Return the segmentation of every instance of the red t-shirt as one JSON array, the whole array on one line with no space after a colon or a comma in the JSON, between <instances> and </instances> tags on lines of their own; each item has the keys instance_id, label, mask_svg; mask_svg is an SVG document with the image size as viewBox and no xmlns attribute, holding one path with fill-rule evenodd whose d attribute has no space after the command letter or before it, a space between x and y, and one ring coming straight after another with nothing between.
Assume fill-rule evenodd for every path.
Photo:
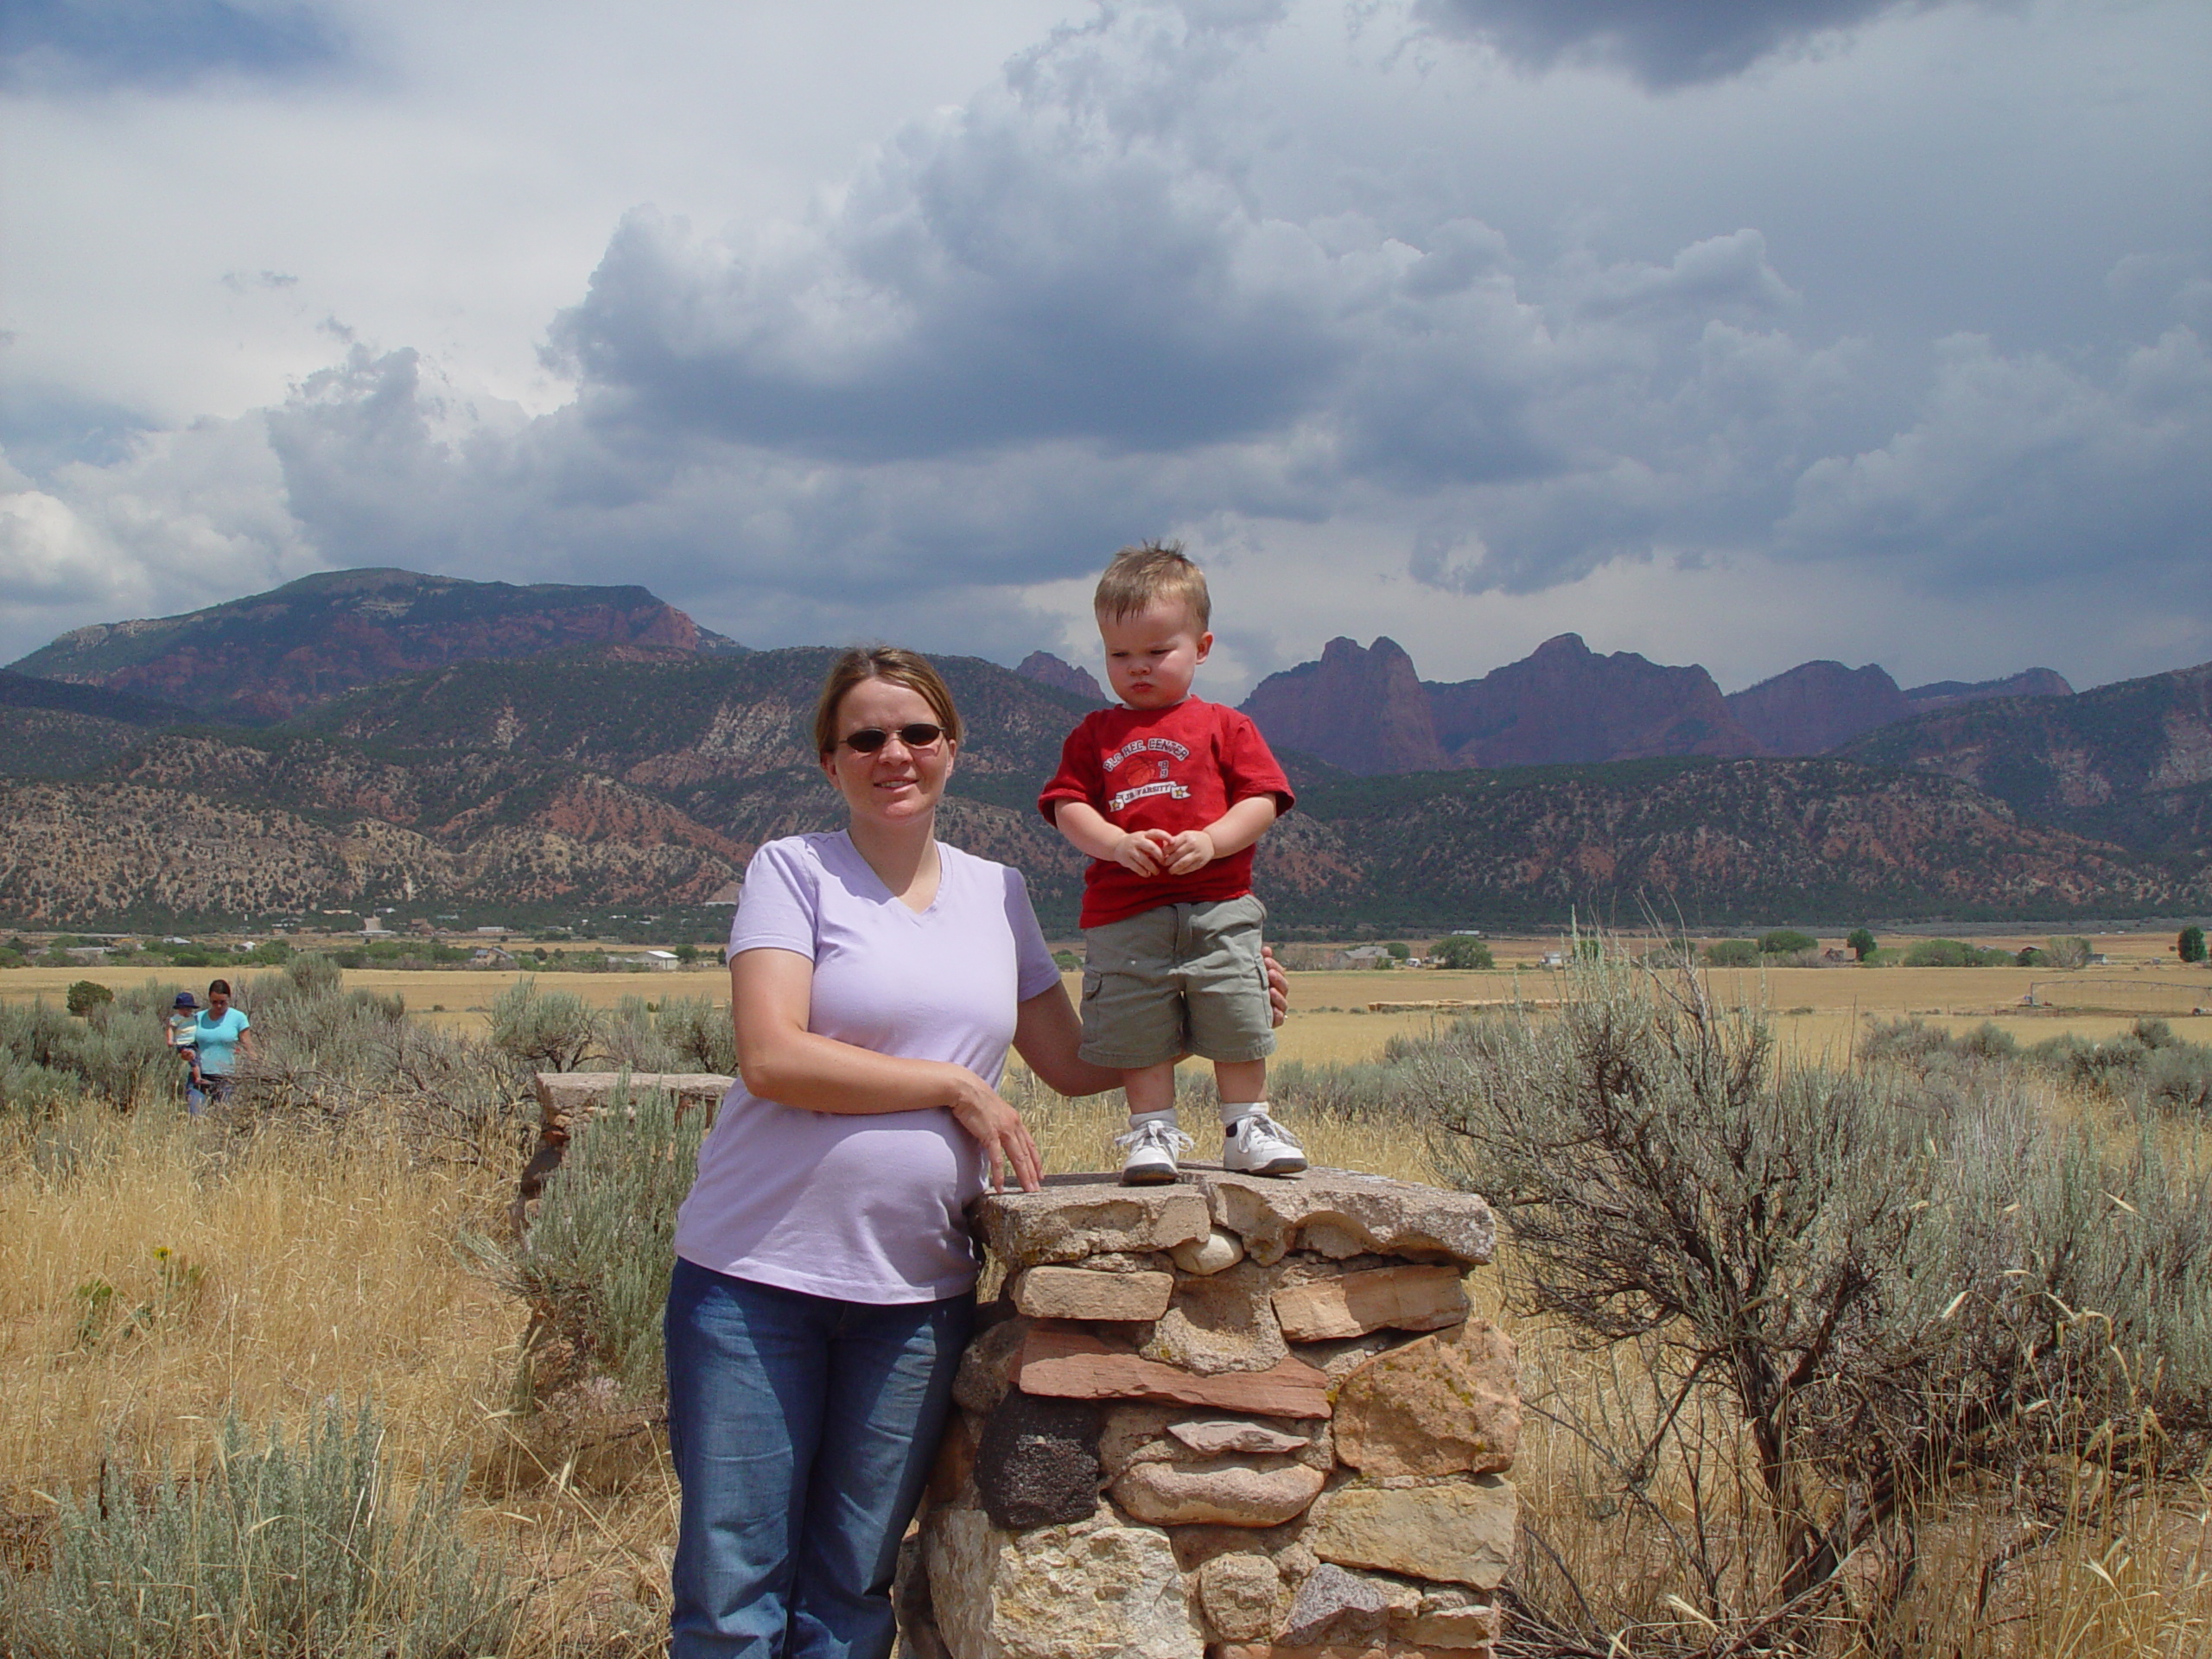
<instances>
[{"instance_id":1,"label":"red t-shirt","mask_svg":"<svg viewBox=\"0 0 2212 1659\"><path fill-rule=\"evenodd\" d=\"M1237 801L1272 794L1286 813L1295 803L1288 782L1253 721L1232 709L1188 697L1170 709L1144 711L1117 706L1088 715L1065 741L1059 769L1040 793L1039 808L1050 821L1062 800L1084 801L1123 830L1158 829L1173 834L1208 826ZM1160 906L1233 899L1250 893L1253 849L1248 849L1185 876L1142 876L1115 861L1094 859L1089 865L1079 924L1085 929L1118 921Z\"/></svg>"}]
</instances>

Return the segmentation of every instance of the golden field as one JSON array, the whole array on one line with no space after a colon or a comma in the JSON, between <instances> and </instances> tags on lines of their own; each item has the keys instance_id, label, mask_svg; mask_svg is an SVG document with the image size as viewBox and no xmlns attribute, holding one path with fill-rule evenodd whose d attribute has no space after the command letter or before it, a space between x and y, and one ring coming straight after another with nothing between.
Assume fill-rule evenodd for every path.
<instances>
[{"instance_id":1,"label":"golden field","mask_svg":"<svg viewBox=\"0 0 2212 1659\"><path fill-rule=\"evenodd\" d=\"M2212 1043L2212 970L2177 962L2171 931L2095 935L2091 943L2107 964L2083 969L1847 967L1709 970L1707 977L1716 998L1769 1009L1784 1045L1805 1056L1847 1054L1853 1034L1868 1018L1919 1017L1950 1031L1992 1020L2026 1045L2066 1033L2099 1040L2124 1031L2141 1016L2164 1018L2187 1040ZM1289 976L1293 1019L1279 1034L1278 1058L1314 1065L1375 1058L1392 1036L1425 1036L1450 1012L1370 1012L1373 1002L1547 1001L1559 995L1560 971L1539 965L1561 941L1531 936L1490 940L1500 967L1484 972L1413 969L1298 972ZM517 970L454 969L416 971L369 969L347 971L346 987L403 996L410 1012L448 1027L482 1032L492 1001L524 975ZM625 998L693 997L727 1001L727 976L712 963L685 969L649 973L532 973L541 988L574 993L593 1007L611 1007ZM262 969L153 971L144 967L28 968L0 971L0 1001L60 1000L69 982L87 978L118 989L158 977L200 988L214 971L238 979ZM2011 950L2043 942L2044 933L1978 937L1976 943ZM1883 936L1884 946L1906 945L1919 936ZM2024 1006L2031 992L2043 1006Z\"/></svg>"},{"instance_id":2,"label":"golden field","mask_svg":"<svg viewBox=\"0 0 2212 1659\"><path fill-rule=\"evenodd\" d=\"M296 1424L320 1402L377 1400L401 1472L469 1465L468 1525L505 1554L532 1592L510 1652L518 1656L642 1655L659 1650L675 1497L663 1446L626 1426L518 1413L512 1386L529 1314L492 1281L465 1244L470 1233L496 1235L521 1161L516 1145L486 1145L476 1164L425 1166L372 1122L343 1137L275 1131L240 1143L180 1118L83 1108L38 1135L0 1128L0 1560L35 1535L61 1485L83 1489L109 1456L143 1471L194 1463L225 1412ZM2162 1012L2192 1041L2212 1042L2212 1017L2183 1012L2212 998L2212 975L2174 963L2163 935L2121 934L2097 942L2113 963L2064 976L2048 969L1784 969L1710 974L1713 995L1768 1007L1786 1044L1840 1055L1867 1018L1916 1014L1953 1028L1993 1018L2025 1042L2064 1032L2109 1035L2142 1012ZM2023 1560L2028 1614L1999 1629L1955 1631L1957 1659L2180 1659L2212 1650L2212 1491L2144 1497L2090 1491L2076 1532ZM1550 1000L1561 976L1533 967L1475 974L1413 970L1294 973L1281 1057L1312 1065L1372 1059L1391 1035L1421 1035L1449 1013L1369 1013L1370 1001ZM1609 1535L1593 1501L1587 1452L1532 1413L1514 1478L1550 1546L1601 1569ZM1433 1179L1420 1136L1355 1122L1299 1122L1315 1161L1421 1180ZM348 986L399 992L422 1017L474 1027L514 973L348 973ZM1051 1170L1098 1169L1121 1119L1116 1101L1046 1102L1030 1114ZM1599 1398L1607 1362L1538 1323L1518 1326L1529 1397ZM541 974L538 982L608 1007L624 997L727 997L720 969L649 975ZM139 983L145 969L25 969L0 974L0 999L58 998L73 979ZM99 1282L144 1315L127 1326L92 1326L86 1288ZM1537 962L1557 941L1492 941L1502 962ZM1496 1276L1476 1274L1477 1306L1497 1313ZM2073 1009L2023 1007L2029 988ZM1931 1589L1944 1590L1942 1554L1927 1562ZM1664 1621L1663 1585L1653 1581L1646 1599ZM1201 1159L1215 1153L1206 1126L1196 1124ZM1967 1511L1959 1537L1982 1523Z\"/></svg>"}]
</instances>

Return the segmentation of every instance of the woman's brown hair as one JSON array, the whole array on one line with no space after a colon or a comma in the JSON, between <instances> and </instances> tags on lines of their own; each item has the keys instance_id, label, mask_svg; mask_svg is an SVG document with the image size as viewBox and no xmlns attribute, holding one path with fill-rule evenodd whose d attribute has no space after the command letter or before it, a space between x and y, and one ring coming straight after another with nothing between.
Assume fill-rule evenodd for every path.
<instances>
[{"instance_id":1,"label":"woman's brown hair","mask_svg":"<svg viewBox=\"0 0 2212 1659\"><path fill-rule=\"evenodd\" d=\"M855 646L842 652L832 666L823 685L814 713L813 733L819 756L827 759L836 748L837 712L845 696L855 686L868 680L884 680L914 691L928 703L950 741L957 745L962 738L962 724L950 690L932 664L917 652L887 645Z\"/></svg>"}]
</instances>

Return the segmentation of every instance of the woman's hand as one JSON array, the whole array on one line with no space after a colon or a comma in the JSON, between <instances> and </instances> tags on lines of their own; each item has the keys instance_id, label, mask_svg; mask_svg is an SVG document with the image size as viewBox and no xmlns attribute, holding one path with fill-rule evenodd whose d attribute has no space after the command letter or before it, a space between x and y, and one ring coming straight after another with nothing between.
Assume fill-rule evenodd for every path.
<instances>
[{"instance_id":1,"label":"woman's hand","mask_svg":"<svg viewBox=\"0 0 2212 1659\"><path fill-rule=\"evenodd\" d=\"M993 1192L1003 1191L1002 1168L1009 1166L1022 1191L1035 1192L1041 1184L1041 1157L1028 1128L1016 1110L977 1075L958 1065L947 1065L953 1075L951 1096L947 1103L956 1120L983 1148Z\"/></svg>"},{"instance_id":2,"label":"woman's hand","mask_svg":"<svg viewBox=\"0 0 2212 1659\"><path fill-rule=\"evenodd\" d=\"M995 1190L1001 1188L1002 1166L1009 1166L1026 1191L1039 1185L1042 1163L1033 1138L1015 1111L971 1070L950 1063L887 1055L807 1030L814 964L796 952L764 947L743 950L730 962L733 1014L743 1084L755 1097L804 1110L854 1116L945 1107L986 1151Z\"/></svg>"},{"instance_id":3,"label":"woman's hand","mask_svg":"<svg viewBox=\"0 0 2212 1659\"><path fill-rule=\"evenodd\" d=\"M1271 1014L1271 1025L1278 1028L1286 1022L1288 1012L1287 982L1285 971L1275 959L1271 947L1263 944L1262 950L1264 972L1268 986Z\"/></svg>"}]
</instances>

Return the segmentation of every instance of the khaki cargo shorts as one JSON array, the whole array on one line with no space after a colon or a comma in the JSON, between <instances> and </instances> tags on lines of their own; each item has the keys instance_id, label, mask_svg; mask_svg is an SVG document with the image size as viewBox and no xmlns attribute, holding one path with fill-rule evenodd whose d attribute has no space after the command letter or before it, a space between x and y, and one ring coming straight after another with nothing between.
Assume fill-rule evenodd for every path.
<instances>
[{"instance_id":1,"label":"khaki cargo shorts","mask_svg":"<svg viewBox=\"0 0 2212 1659\"><path fill-rule=\"evenodd\" d=\"M1081 1058L1093 1064L1131 1071L1192 1054L1222 1063L1264 1059L1274 1048L1272 1013L1261 948L1265 907L1254 895L1206 903L1167 905L1085 931L1086 962L1083 984Z\"/></svg>"}]
</instances>

